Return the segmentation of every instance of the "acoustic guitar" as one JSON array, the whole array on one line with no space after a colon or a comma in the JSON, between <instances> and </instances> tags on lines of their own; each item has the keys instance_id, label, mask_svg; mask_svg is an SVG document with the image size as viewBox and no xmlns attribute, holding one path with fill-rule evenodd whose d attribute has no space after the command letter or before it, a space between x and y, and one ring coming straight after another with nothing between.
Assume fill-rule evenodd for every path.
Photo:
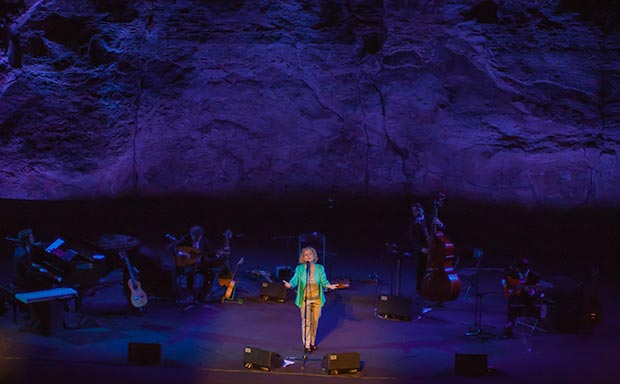
<instances>
[{"instance_id":1,"label":"acoustic guitar","mask_svg":"<svg viewBox=\"0 0 620 384\"><path fill-rule=\"evenodd\" d=\"M189 246L178 246L175 261L176 267L181 267L190 266L196 264L202 253L199 249Z\"/></svg>"},{"instance_id":2,"label":"acoustic guitar","mask_svg":"<svg viewBox=\"0 0 620 384\"><path fill-rule=\"evenodd\" d=\"M226 300L231 300L235 286L236 283L234 279L238 269L239 265L243 263L244 261L244 257L240 258L235 267L235 269L229 282L228 283L225 294L222 297L222 303Z\"/></svg>"},{"instance_id":3,"label":"acoustic guitar","mask_svg":"<svg viewBox=\"0 0 620 384\"><path fill-rule=\"evenodd\" d=\"M143 291L141 287L141 283L136 279L133 268L125 251L120 251L119 255L126 263L130 278L127 283L130 291L130 301L133 306L137 308L142 308L147 304L148 300L147 294Z\"/></svg>"},{"instance_id":4,"label":"acoustic guitar","mask_svg":"<svg viewBox=\"0 0 620 384\"><path fill-rule=\"evenodd\" d=\"M509 300L514 297L518 297L522 295L526 295L532 298L539 297L547 289L552 288L553 285L547 282L539 282L535 284L527 284L527 279L514 277L506 275L502 281L503 289L503 295L506 300Z\"/></svg>"}]
</instances>

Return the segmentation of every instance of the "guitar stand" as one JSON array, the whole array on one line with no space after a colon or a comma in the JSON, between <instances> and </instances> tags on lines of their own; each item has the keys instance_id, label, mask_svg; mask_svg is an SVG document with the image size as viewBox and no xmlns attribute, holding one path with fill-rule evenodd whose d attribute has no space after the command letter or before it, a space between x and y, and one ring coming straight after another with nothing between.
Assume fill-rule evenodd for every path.
<instances>
[{"instance_id":1,"label":"guitar stand","mask_svg":"<svg viewBox=\"0 0 620 384\"><path fill-rule=\"evenodd\" d=\"M222 304L226 302L238 302L236 303L241 304L243 303L243 299L239 298L238 300L236 297L237 286L235 283L235 286L233 286L230 298L226 298L226 294L222 295L221 302Z\"/></svg>"},{"instance_id":2,"label":"guitar stand","mask_svg":"<svg viewBox=\"0 0 620 384\"><path fill-rule=\"evenodd\" d=\"M230 298L226 298L225 292L221 299L221 303L227 303L225 302L232 303L243 304L243 299L241 298L237 298L236 296L238 284L240 282L236 281L236 284L233 286ZM241 290L241 291L246 292L248 292L242 289Z\"/></svg>"}]
</instances>

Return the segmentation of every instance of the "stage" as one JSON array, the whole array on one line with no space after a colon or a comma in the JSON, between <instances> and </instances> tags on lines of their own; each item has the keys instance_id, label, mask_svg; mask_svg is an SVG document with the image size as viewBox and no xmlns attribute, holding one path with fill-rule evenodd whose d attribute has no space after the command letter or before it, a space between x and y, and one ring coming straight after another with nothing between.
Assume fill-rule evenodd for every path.
<instances>
[{"instance_id":1,"label":"stage","mask_svg":"<svg viewBox=\"0 0 620 384\"><path fill-rule=\"evenodd\" d=\"M71 311L65 319L73 329L59 329L49 336L19 330L26 323L21 312L15 324L10 306L0 318L0 369L3 383L28 383L46 381L73 383L147 382L220 383L340 383L344 381L371 383L440 382L572 382L611 383L620 381L620 368L616 361L618 341L618 309L614 295L619 285L613 273L602 273L596 283L596 292L602 303L601 319L594 323L572 322L558 317L563 310L550 304L547 316L535 331L523 325L516 326L513 339L500 339L507 308L500 282L509 254L485 253L477 271L473 269L475 263L463 253L456 270L460 277L460 292L457 298L440 304L429 302L416 295L414 289L415 259L395 253L385 242L389 236L382 233L372 241L353 241L346 237L326 236L328 276L333 282L347 281L350 287L328 292L318 332L317 349L304 362L300 334L299 310L293 303L294 292L288 290L283 302L261 297L265 273L277 282L282 267L294 267L297 259L298 235L303 228L281 231L286 225L274 217L275 227L260 226L261 242L247 231L236 231L232 217L225 223L220 217L217 227L234 227L229 260L232 268L243 257L236 276L238 282L233 300L220 301L226 289L216 284L209 301L187 307L180 306L173 288L167 239L163 235L171 229L150 220L144 237L127 222L117 222L119 232L137 234L141 243L129 251L134 262L142 269L140 279L150 300L141 312L132 308L125 299L119 260L115 260L99 287L84 298L84 317L78 319ZM593 287L592 282L575 275L570 269L550 268L546 263L540 276L577 302L582 292ZM36 222L30 212L28 223L50 237L71 231L92 239L112 229L113 225L95 226L77 232L78 225L58 227L56 232L50 230L50 221ZM282 357L288 365L264 370L244 366L247 348L263 350ZM323 360L326 355L348 356L359 353L359 369L355 372L344 369L336 374L327 374ZM404 309L410 318L379 316L380 300L409 299L412 306ZM455 369L456 357L466 359L466 364L476 375L474 379ZM147 365L140 365L130 359L130 344L136 348ZM183 223L175 223L176 228L188 228L197 221L192 218ZM479 372L480 359L487 359L483 373ZM8 257L4 257L4 276L9 269ZM223 232L216 228L209 235L216 237ZM79 217L88 216L82 204ZM108 258L115 258L115 252L109 252ZM132 214L133 222L141 222Z\"/></svg>"}]
</instances>

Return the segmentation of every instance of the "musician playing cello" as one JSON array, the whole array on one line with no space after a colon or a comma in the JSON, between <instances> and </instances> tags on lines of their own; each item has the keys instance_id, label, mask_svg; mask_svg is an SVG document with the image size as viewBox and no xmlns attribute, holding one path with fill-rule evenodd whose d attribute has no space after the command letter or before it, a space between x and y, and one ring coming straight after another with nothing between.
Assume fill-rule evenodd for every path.
<instances>
[{"instance_id":1,"label":"musician playing cello","mask_svg":"<svg viewBox=\"0 0 620 384\"><path fill-rule=\"evenodd\" d=\"M532 287L540 283L541 280L538 274L532 270L528 259L524 257L516 260L504 270L504 277L502 281L504 289L504 295L508 302L507 307L507 314L502 338L508 338L512 337L514 326L518 317L534 310L535 298L535 292Z\"/></svg>"}]
</instances>

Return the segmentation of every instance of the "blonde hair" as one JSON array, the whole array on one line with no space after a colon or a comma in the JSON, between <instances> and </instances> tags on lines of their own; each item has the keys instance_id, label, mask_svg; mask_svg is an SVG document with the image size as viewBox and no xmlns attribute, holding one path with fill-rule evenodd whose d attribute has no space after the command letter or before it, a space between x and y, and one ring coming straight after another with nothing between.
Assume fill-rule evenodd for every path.
<instances>
[{"instance_id":1,"label":"blonde hair","mask_svg":"<svg viewBox=\"0 0 620 384\"><path fill-rule=\"evenodd\" d=\"M311 251L313 255L312 262L315 263L317 262L318 258L317 252L315 248L311 247L304 247L301 251L300 253L298 262L301 264L305 263L304 262L303 259L303 255L306 250L310 250Z\"/></svg>"}]
</instances>

